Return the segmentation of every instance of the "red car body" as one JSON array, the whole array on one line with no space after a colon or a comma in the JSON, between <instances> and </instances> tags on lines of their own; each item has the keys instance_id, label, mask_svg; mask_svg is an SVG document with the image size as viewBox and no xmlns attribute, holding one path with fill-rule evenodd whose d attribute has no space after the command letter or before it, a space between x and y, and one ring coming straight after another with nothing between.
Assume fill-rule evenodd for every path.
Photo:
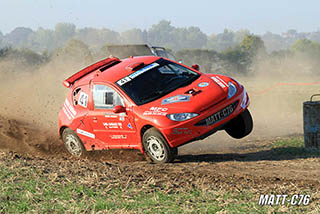
<instances>
[{"instance_id":1,"label":"red car body","mask_svg":"<svg viewBox=\"0 0 320 214\"><path fill-rule=\"evenodd\" d=\"M203 138L220 129L231 120L245 111L249 104L249 98L243 86L230 77L214 74L206 74L180 63L165 59L196 73L199 77L190 84L181 87L150 102L139 105L120 87L125 83L127 77L162 58L154 56L146 56L144 57L132 57L122 60L115 58L108 58L98 62L78 72L64 81L64 85L70 89L59 115L59 134L62 135L64 129L68 128L74 131L81 140L86 150L119 149L137 149L144 153L143 140L143 135L146 130L152 127L156 128L163 136L171 148L175 148L192 141ZM98 100L100 95L93 95L96 85L104 85L114 90L123 100L122 105L117 105L107 109L95 108L94 99ZM191 112L196 114L193 118L182 121L175 121L168 118L169 114L178 114L184 112ZM229 81L237 88L236 93L228 99Z\"/></svg>"}]
</instances>

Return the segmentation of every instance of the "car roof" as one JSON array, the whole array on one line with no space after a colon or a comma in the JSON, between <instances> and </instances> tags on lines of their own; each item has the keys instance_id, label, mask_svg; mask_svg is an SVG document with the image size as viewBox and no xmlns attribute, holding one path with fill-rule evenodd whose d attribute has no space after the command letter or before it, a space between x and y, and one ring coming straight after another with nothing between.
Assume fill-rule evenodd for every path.
<instances>
[{"instance_id":1,"label":"car roof","mask_svg":"<svg viewBox=\"0 0 320 214\"><path fill-rule=\"evenodd\" d=\"M98 71L101 69L99 68L95 70L96 71L91 72L78 80L75 84L75 86L80 85L89 84L90 81L97 82L105 82L114 83L119 80L136 71L131 71L125 68L131 64L143 62L146 65L151 63L161 58L162 57L154 56L140 56L138 57L130 57L126 59L122 59L119 63L103 71Z\"/></svg>"}]
</instances>

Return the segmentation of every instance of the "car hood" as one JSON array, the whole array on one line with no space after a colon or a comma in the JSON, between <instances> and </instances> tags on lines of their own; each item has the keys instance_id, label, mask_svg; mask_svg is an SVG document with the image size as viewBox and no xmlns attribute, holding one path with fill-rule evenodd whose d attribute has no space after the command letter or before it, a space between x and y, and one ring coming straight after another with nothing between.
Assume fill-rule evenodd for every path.
<instances>
[{"instance_id":1,"label":"car hood","mask_svg":"<svg viewBox=\"0 0 320 214\"><path fill-rule=\"evenodd\" d=\"M168 113L177 113L188 112L199 113L226 99L227 98L228 88L225 84L223 88L214 80L214 76L207 74L201 74L201 76L196 80L189 85L181 88L179 88L163 97L144 105L144 110L149 110L152 108L159 108Z\"/></svg>"}]
</instances>

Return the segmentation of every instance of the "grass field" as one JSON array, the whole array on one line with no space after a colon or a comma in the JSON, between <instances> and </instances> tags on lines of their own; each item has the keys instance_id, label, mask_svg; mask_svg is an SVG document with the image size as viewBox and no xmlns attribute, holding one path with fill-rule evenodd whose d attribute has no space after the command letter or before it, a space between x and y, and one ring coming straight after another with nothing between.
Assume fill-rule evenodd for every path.
<instances>
[{"instance_id":1,"label":"grass field","mask_svg":"<svg viewBox=\"0 0 320 214\"><path fill-rule=\"evenodd\" d=\"M280 205L274 206L262 206L258 205L260 194L285 193L292 191L289 186L282 185L270 190L260 187L247 185L248 188L233 188L237 181L232 174L225 177L224 185L211 186L204 184L195 183L190 175L190 186L175 186L166 189L165 179L160 182L146 182L142 183L130 182L130 178L126 183L114 185L118 180L97 183L83 178L87 176L79 171L77 176L59 173L59 166L54 169L58 172L45 171L31 158L23 157L3 153L0 163L0 209L2 213L287 213L318 212L319 193L310 187L298 190L297 194L312 194L310 206L301 206ZM262 149L272 149L275 155L287 155L298 158L315 158L320 157L320 152L315 150L307 150L303 148L303 141L301 137L285 140L279 140L267 145ZM94 174L94 169L90 168L88 170ZM167 166L172 167L175 163ZM162 170L167 169L163 166Z\"/></svg>"}]
</instances>

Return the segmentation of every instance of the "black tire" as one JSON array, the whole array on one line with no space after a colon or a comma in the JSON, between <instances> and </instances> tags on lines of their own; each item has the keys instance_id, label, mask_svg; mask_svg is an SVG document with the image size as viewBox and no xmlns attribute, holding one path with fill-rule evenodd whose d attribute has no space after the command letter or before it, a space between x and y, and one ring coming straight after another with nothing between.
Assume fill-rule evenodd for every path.
<instances>
[{"instance_id":1,"label":"black tire","mask_svg":"<svg viewBox=\"0 0 320 214\"><path fill-rule=\"evenodd\" d=\"M250 113L248 109L245 110L245 111L230 121L226 126L225 131L232 137L238 139L242 138L250 134L253 128L253 121Z\"/></svg>"},{"instance_id":2,"label":"black tire","mask_svg":"<svg viewBox=\"0 0 320 214\"><path fill-rule=\"evenodd\" d=\"M171 161L175 160L178 155L178 147L174 147L176 148L171 148L172 150L173 160Z\"/></svg>"},{"instance_id":3,"label":"black tire","mask_svg":"<svg viewBox=\"0 0 320 214\"><path fill-rule=\"evenodd\" d=\"M65 128L62 134L62 139L64 143L65 147L69 153L73 156L78 158L87 156L87 152L81 140L76 133L72 130L68 128Z\"/></svg>"},{"instance_id":4,"label":"black tire","mask_svg":"<svg viewBox=\"0 0 320 214\"><path fill-rule=\"evenodd\" d=\"M143 138L143 145L145 152L150 158L154 163L167 163L171 162L175 159L178 152L177 148L171 148L168 144L166 140L159 131L155 128L150 128L144 133Z\"/></svg>"}]
</instances>

